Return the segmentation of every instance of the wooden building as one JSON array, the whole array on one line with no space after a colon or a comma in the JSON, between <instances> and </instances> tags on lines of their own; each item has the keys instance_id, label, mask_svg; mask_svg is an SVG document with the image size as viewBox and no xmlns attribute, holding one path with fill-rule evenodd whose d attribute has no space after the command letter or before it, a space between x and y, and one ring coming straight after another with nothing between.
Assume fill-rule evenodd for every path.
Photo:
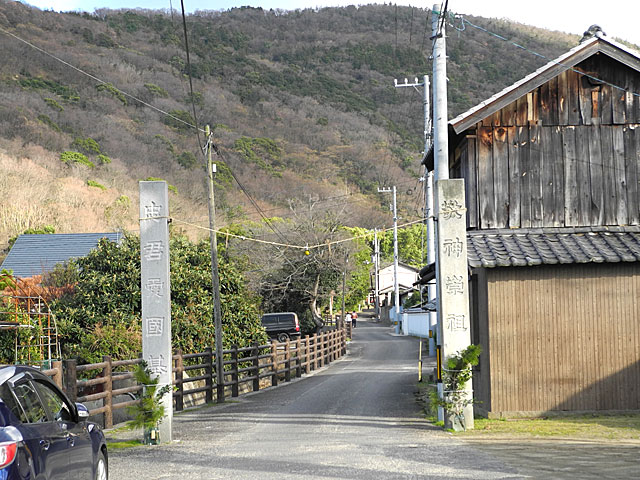
<instances>
[{"instance_id":1,"label":"wooden building","mask_svg":"<svg viewBox=\"0 0 640 480\"><path fill-rule=\"evenodd\" d=\"M538 415L564 411L640 410L640 54L600 35L587 40L525 78L449 122L450 177L465 178L471 287L472 341L484 347L481 363L474 374L474 389L478 412L490 416Z\"/></svg>"}]
</instances>

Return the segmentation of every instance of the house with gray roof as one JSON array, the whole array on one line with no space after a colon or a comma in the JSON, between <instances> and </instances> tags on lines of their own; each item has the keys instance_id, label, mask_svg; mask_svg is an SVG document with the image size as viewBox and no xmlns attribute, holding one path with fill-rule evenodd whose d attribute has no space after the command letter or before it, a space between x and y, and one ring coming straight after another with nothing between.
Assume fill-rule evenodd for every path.
<instances>
[{"instance_id":1,"label":"house with gray roof","mask_svg":"<svg viewBox=\"0 0 640 480\"><path fill-rule=\"evenodd\" d=\"M15 277L24 278L43 274L52 270L56 264L62 263L71 259L83 257L96 247L101 239L105 238L113 242L119 243L124 235L119 232L110 233L83 233L61 234L24 234L19 236L2 264L0 270L5 269L12 272Z\"/></svg>"},{"instance_id":2,"label":"house with gray roof","mask_svg":"<svg viewBox=\"0 0 640 480\"><path fill-rule=\"evenodd\" d=\"M465 179L472 343L483 345L480 363L474 373L473 386L477 413L489 416L542 415L565 411L640 411L640 54L599 34L449 122L449 177ZM428 168L433 157L430 153L425 159ZM424 268L424 280L432 270Z\"/></svg>"}]
</instances>

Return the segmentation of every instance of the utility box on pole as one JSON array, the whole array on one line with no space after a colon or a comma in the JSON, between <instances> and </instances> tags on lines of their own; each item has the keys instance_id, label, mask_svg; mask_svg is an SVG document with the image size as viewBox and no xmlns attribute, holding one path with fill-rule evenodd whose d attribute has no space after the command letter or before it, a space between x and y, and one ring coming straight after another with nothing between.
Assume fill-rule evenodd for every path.
<instances>
[{"instance_id":1,"label":"utility box on pole","mask_svg":"<svg viewBox=\"0 0 640 480\"><path fill-rule=\"evenodd\" d=\"M158 378L158 386L172 385L171 307L169 269L169 236L168 227L169 221L168 190L167 183L163 181L143 181L139 183L140 205L141 294L142 298L142 341L143 359L152 375ZM165 415L159 426L160 442L172 442L172 425L173 399L172 388L162 398Z\"/></svg>"}]
</instances>

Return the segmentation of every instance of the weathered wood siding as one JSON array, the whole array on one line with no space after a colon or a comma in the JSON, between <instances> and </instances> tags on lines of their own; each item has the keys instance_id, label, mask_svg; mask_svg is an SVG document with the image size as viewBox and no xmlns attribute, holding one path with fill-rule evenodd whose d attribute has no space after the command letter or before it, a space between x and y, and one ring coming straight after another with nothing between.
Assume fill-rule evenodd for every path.
<instances>
[{"instance_id":1,"label":"weathered wood siding","mask_svg":"<svg viewBox=\"0 0 640 480\"><path fill-rule=\"evenodd\" d=\"M636 225L640 223L640 97L629 92L640 92L640 73L603 55L595 55L576 67L590 75L581 75L571 70L567 71L478 123L461 142L468 142L461 171L467 182L468 224L470 228L512 228L602 225ZM616 89L608 83L620 86L626 90ZM468 175L472 168L477 175ZM593 79L603 79L605 83Z\"/></svg>"},{"instance_id":2,"label":"weathered wood siding","mask_svg":"<svg viewBox=\"0 0 640 480\"><path fill-rule=\"evenodd\" d=\"M512 415L522 412L632 410L640 410L640 265L634 263L576 265L487 269L487 313L484 321L488 328L488 338L483 335L487 369L483 365L474 381L486 404L484 408L491 416ZM490 361L491 375L487 372Z\"/></svg>"}]
</instances>

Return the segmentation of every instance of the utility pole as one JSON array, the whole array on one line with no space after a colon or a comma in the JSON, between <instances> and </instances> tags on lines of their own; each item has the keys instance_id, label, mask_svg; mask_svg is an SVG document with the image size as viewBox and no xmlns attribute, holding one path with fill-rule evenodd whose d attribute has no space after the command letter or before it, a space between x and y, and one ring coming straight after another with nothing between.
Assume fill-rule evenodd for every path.
<instances>
[{"instance_id":1,"label":"utility pole","mask_svg":"<svg viewBox=\"0 0 640 480\"><path fill-rule=\"evenodd\" d=\"M374 256L373 261L374 265L375 291L374 296L376 321L380 321L380 315L379 292L379 247L377 233L377 227L374 231Z\"/></svg>"},{"instance_id":2,"label":"utility pole","mask_svg":"<svg viewBox=\"0 0 640 480\"><path fill-rule=\"evenodd\" d=\"M450 357L467 348L470 344L470 323L465 196L464 179L449 179L448 126L447 99L445 20L446 11L440 13L438 4L433 6L433 24L434 56L433 60L435 93L434 112L435 125L434 162L436 182L435 202L437 219L436 279L437 283L438 341L440 349L440 371ZM460 418L449 411L443 413L442 418L447 428L460 429L474 429L472 381L468 380L462 393L462 401L468 401ZM457 392L445 392L439 374L438 383L438 393L442 399ZM441 420L441 413L439 409L437 418Z\"/></svg>"},{"instance_id":3,"label":"utility pole","mask_svg":"<svg viewBox=\"0 0 640 480\"><path fill-rule=\"evenodd\" d=\"M439 12L440 6L434 4L432 17L433 39L434 43L433 58L434 104L434 167L436 180L449 179L448 160L448 126L447 93L446 50L446 44L444 12ZM441 16L442 18L442 28L439 28Z\"/></svg>"},{"instance_id":4,"label":"utility pole","mask_svg":"<svg viewBox=\"0 0 640 480\"><path fill-rule=\"evenodd\" d=\"M216 397L217 403L224 403L223 338L221 318L220 291L220 287L218 267L217 240L215 221L215 210L214 181L216 170L216 166L212 160L213 138L208 124L205 128L205 135L207 139L207 159L209 222L210 236L211 264L211 270L214 304L215 347L216 357L216 385L217 383Z\"/></svg>"},{"instance_id":5,"label":"utility pole","mask_svg":"<svg viewBox=\"0 0 640 480\"><path fill-rule=\"evenodd\" d=\"M427 233L427 264L435 263L435 236L433 202L433 173L428 171L425 165L425 175L423 179L425 192L425 205L424 214ZM432 127L430 107L430 90L429 77L424 74L422 83L418 83L418 79L416 77L413 83L409 83L405 77L404 83L398 83L397 79L393 79L395 88L412 87L419 92L418 87L423 86L423 115L424 125L423 134L424 146L423 159L431 147L432 141ZM436 300L436 286L433 282L427 285L427 302L433 302ZM435 312L428 312L429 329L433 329L437 324L437 317ZM429 340L429 356L435 356L435 343L432 337Z\"/></svg>"},{"instance_id":6,"label":"utility pole","mask_svg":"<svg viewBox=\"0 0 640 480\"><path fill-rule=\"evenodd\" d=\"M387 193L392 192L393 196L393 207L392 205L394 227L393 228L394 262L394 305L395 327L395 333L400 334L400 304L399 295L398 272L398 248L397 225L397 219L396 186L393 186L392 189L378 189L378 192L383 193Z\"/></svg>"},{"instance_id":7,"label":"utility pole","mask_svg":"<svg viewBox=\"0 0 640 480\"><path fill-rule=\"evenodd\" d=\"M346 310L345 305L346 283L346 277L348 261L348 251L345 254L345 262L343 271L342 292L342 308L340 324L338 327L340 330L346 327L345 322Z\"/></svg>"}]
</instances>

